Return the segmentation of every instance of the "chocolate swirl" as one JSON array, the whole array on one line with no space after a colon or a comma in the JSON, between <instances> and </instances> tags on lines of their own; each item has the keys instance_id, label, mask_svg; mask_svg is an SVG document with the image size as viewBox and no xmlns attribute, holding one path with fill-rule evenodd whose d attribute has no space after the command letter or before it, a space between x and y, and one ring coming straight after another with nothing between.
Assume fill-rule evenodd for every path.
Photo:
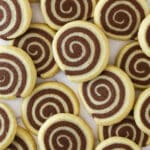
<instances>
[{"instance_id":1,"label":"chocolate swirl","mask_svg":"<svg viewBox=\"0 0 150 150\"><path fill-rule=\"evenodd\" d=\"M111 150L115 149L128 150L135 150L133 148L128 145L125 144L115 143L104 147L102 150Z\"/></svg>"},{"instance_id":2,"label":"chocolate swirl","mask_svg":"<svg viewBox=\"0 0 150 150\"><path fill-rule=\"evenodd\" d=\"M129 38L133 39L137 36L137 32L140 24L141 22L144 18L146 14L145 15L145 11L142 5L136 0L108 0L110 1L106 1L100 12L97 13L102 14L98 16L100 17L99 19L101 23L102 26L107 33L110 34L117 36L119 38L125 38L125 36L128 40ZM101 1L100 2L101 4Z\"/></svg>"},{"instance_id":3,"label":"chocolate swirl","mask_svg":"<svg viewBox=\"0 0 150 150\"><path fill-rule=\"evenodd\" d=\"M58 113L74 113L74 108L71 100L67 94L68 93L63 92L58 89L52 88L46 88L48 89L43 89L39 91L32 95L27 105L27 115L29 122L34 129L38 130L45 121L46 120L51 116Z\"/></svg>"},{"instance_id":4,"label":"chocolate swirl","mask_svg":"<svg viewBox=\"0 0 150 150\"><path fill-rule=\"evenodd\" d=\"M20 97L25 88L27 80L27 72L25 67L22 63L21 60L13 55L5 53L0 53L0 94L3 95L8 95L12 93L16 95L18 97Z\"/></svg>"},{"instance_id":5,"label":"chocolate swirl","mask_svg":"<svg viewBox=\"0 0 150 150\"><path fill-rule=\"evenodd\" d=\"M121 67L130 77L135 85L135 86L143 88L146 88L150 86L150 61L149 57L146 56L141 50L140 45L139 47L138 43L134 43L136 44L132 44L126 49L125 47L125 52L122 57L120 61L121 62L118 62L119 67Z\"/></svg>"},{"instance_id":6,"label":"chocolate swirl","mask_svg":"<svg viewBox=\"0 0 150 150\"><path fill-rule=\"evenodd\" d=\"M8 134L10 126L10 121L8 116L6 112L3 108L0 108L0 142L2 143L6 138Z\"/></svg>"},{"instance_id":7,"label":"chocolate swirl","mask_svg":"<svg viewBox=\"0 0 150 150\"><path fill-rule=\"evenodd\" d=\"M148 97L147 98L144 102L141 107L140 113L140 117L142 122L145 126L146 128L150 129L150 112L149 114L150 110L150 96Z\"/></svg>"},{"instance_id":8,"label":"chocolate swirl","mask_svg":"<svg viewBox=\"0 0 150 150\"><path fill-rule=\"evenodd\" d=\"M38 27L38 25L36 26L30 27L28 31L25 34L18 38L13 41L13 45L21 48L30 55L30 56L34 62L35 65L37 70L37 73L39 77L45 74L46 73L50 72L56 65L56 64L53 57L51 44L53 39L53 35L44 29L47 29L48 27L43 25L43 28Z\"/></svg>"},{"instance_id":9,"label":"chocolate swirl","mask_svg":"<svg viewBox=\"0 0 150 150\"><path fill-rule=\"evenodd\" d=\"M12 144L7 147L6 150L21 150L19 149L26 150L30 150L28 146L23 139L20 138L22 137L16 136L15 137L15 138Z\"/></svg>"},{"instance_id":10,"label":"chocolate swirl","mask_svg":"<svg viewBox=\"0 0 150 150\"><path fill-rule=\"evenodd\" d=\"M124 83L123 85L122 81L118 75L106 70L100 76L95 79L88 82L83 83L82 90L85 102L92 111L92 114L94 118L105 119L103 118L108 118L114 115L119 112L122 108L124 104L126 91L125 90ZM111 109L108 109L109 108Z\"/></svg>"},{"instance_id":11,"label":"chocolate swirl","mask_svg":"<svg viewBox=\"0 0 150 150\"><path fill-rule=\"evenodd\" d=\"M57 149L65 150L69 149L74 150L84 150L88 149L85 134L76 124L69 121L60 121L53 123L46 131L45 129L44 140L45 148L46 150Z\"/></svg>"},{"instance_id":12,"label":"chocolate swirl","mask_svg":"<svg viewBox=\"0 0 150 150\"><path fill-rule=\"evenodd\" d=\"M75 20L87 19L91 17L93 12L93 6L95 2L92 0L58 0L44 0L43 3L45 4L43 4L45 8L46 14L47 12L47 18L48 16L49 20L53 25L52 27L56 28L56 29L62 26L68 22Z\"/></svg>"},{"instance_id":13,"label":"chocolate swirl","mask_svg":"<svg viewBox=\"0 0 150 150\"><path fill-rule=\"evenodd\" d=\"M22 19L21 14L22 16L22 12L21 8L20 3L18 0L1 0L0 3L0 38L1 38L5 39L13 34L17 31L21 24Z\"/></svg>"},{"instance_id":14,"label":"chocolate swirl","mask_svg":"<svg viewBox=\"0 0 150 150\"><path fill-rule=\"evenodd\" d=\"M139 129L136 124L133 117L132 116L128 116L128 117L119 123L117 124L115 124L111 126L105 126L101 128L101 127L99 128L103 130L100 130L100 134L102 134L103 138L106 139L110 137L117 136L121 137L125 137L129 139L130 139L136 143L141 146L145 146L147 145L148 137L148 136Z\"/></svg>"},{"instance_id":15,"label":"chocolate swirl","mask_svg":"<svg viewBox=\"0 0 150 150\"><path fill-rule=\"evenodd\" d=\"M99 61L101 53L101 47L100 42L97 36L91 31L85 28L81 27L73 27L63 32L59 37L57 43L57 52L62 63L66 66L65 73L70 76L78 76L86 74L93 70L96 66L96 65Z\"/></svg>"}]
</instances>

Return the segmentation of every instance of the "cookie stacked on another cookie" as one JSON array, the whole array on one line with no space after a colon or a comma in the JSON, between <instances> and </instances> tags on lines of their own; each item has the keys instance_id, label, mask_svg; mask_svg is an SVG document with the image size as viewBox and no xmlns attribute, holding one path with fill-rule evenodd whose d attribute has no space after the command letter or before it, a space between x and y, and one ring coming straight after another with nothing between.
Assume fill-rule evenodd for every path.
<instances>
[{"instance_id":1,"label":"cookie stacked on another cookie","mask_svg":"<svg viewBox=\"0 0 150 150\"><path fill-rule=\"evenodd\" d=\"M78 116L80 109L79 103L77 97L73 91L66 85L62 83L58 82L46 82L48 83L43 83L36 87L35 89L30 96L25 99L22 104L22 118L25 125L33 134L37 135L40 128L45 121L49 118L58 113L70 113Z\"/></svg>"},{"instance_id":2,"label":"cookie stacked on another cookie","mask_svg":"<svg viewBox=\"0 0 150 150\"><path fill-rule=\"evenodd\" d=\"M79 150L92 150L94 147L94 137L91 129L84 120L79 117L76 116L71 114L62 114L64 113L55 115L46 121L40 129L38 135L38 140L40 148L40 149L45 150L52 149L56 150L61 149L68 150L66 149Z\"/></svg>"}]
</instances>

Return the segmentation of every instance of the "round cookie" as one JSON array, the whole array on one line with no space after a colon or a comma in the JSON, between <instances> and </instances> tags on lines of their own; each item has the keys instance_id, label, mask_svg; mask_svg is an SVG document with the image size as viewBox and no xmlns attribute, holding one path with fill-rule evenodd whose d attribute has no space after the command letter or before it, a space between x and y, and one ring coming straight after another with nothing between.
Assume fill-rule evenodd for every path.
<instances>
[{"instance_id":1,"label":"round cookie","mask_svg":"<svg viewBox=\"0 0 150 150\"><path fill-rule=\"evenodd\" d=\"M124 137L129 139L133 141L137 144L142 147L142 146L146 146L150 144L150 139L147 134L146 134L140 130L136 124L134 119L133 116L129 116L120 122L111 126L99 126L99 128L98 133L100 141L102 141L111 137L115 136Z\"/></svg>"},{"instance_id":2,"label":"round cookie","mask_svg":"<svg viewBox=\"0 0 150 150\"><path fill-rule=\"evenodd\" d=\"M150 87L150 61L149 57L146 56L142 51L138 43L139 42L132 42L125 46L121 49L116 60L116 65L125 71L129 76L134 84L136 88L140 88L142 89Z\"/></svg>"},{"instance_id":3,"label":"round cookie","mask_svg":"<svg viewBox=\"0 0 150 150\"><path fill-rule=\"evenodd\" d=\"M65 150L69 149L74 150L93 150L94 142L94 137L91 128L87 125L85 121L81 119L81 118L71 114L59 114L55 115L46 121L40 129L38 135L38 140L40 148L40 149L45 150L55 149L59 150L60 149Z\"/></svg>"},{"instance_id":4,"label":"round cookie","mask_svg":"<svg viewBox=\"0 0 150 150\"><path fill-rule=\"evenodd\" d=\"M149 135L150 135L150 88L147 89L141 93L135 106L134 111L134 118L138 127L144 132Z\"/></svg>"},{"instance_id":5,"label":"round cookie","mask_svg":"<svg viewBox=\"0 0 150 150\"><path fill-rule=\"evenodd\" d=\"M99 0L99 1L96 6L94 13L94 20L97 25L102 28L107 35L112 38L122 40L126 40L133 39L137 37L138 28L139 28L141 22L149 12L149 8L148 3L147 1L135 0Z\"/></svg>"},{"instance_id":6,"label":"round cookie","mask_svg":"<svg viewBox=\"0 0 150 150\"><path fill-rule=\"evenodd\" d=\"M29 1L27 0L1 0L0 3L0 38L5 39L13 39L19 36L25 32L28 28L30 24L32 16L32 13Z\"/></svg>"},{"instance_id":7,"label":"round cookie","mask_svg":"<svg viewBox=\"0 0 150 150\"><path fill-rule=\"evenodd\" d=\"M18 48L11 46L0 46L0 98L9 99L13 99L17 97L25 97L29 95L33 89L36 81L36 72L35 67L30 57L22 50Z\"/></svg>"},{"instance_id":8,"label":"round cookie","mask_svg":"<svg viewBox=\"0 0 150 150\"><path fill-rule=\"evenodd\" d=\"M42 13L47 24L54 29L57 30L64 25L69 22L76 20L85 20L89 19L93 16L93 12L96 4L96 0L41 0L41 5Z\"/></svg>"},{"instance_id":9,"label":"round cookie","mask_svg":"<svg viewBox=\"0 0 150 150\"><path fill-rule=\"evenodd\" d=\"M148 15L142 22L140 26L138 34L138 38L140 46L142 49L143 53L145 53L149 58L150 56L150 15Z\"/></svg>"},{"instance_id":10,"label":"round cookie","mask_svg":"<svg viewBox=\"0 0 150 150\"><path fill-rule=\"evenodd\" d=\"M127 75L122 70L117 67L112 66L108 66L99 76L94 79L90 81L86 82L80 84L78 89L79 95L85 107L90 114L91 114L98 125L107 126L117 123L124 119L129 113L133 107L135 95L134 87L131 81Z\"/></svg>"},{"instance_id":11,"label":"round cookie","mask_svg":"<svg viewBox=\"0 0 150 150\"><path fill-rule=\"evenodd\" d=\"M79 108L80 108L78 100L75 94L69 87L62 83L58 82L49 82L41 84L37 87L36 87L32 94L23 101L22 108L22 118L25 125L32 133L37 134L39 129L44 122L50 117L55 114L60 113L71 113L77 115L79 114Z\"/></svg>"},{"instance_id":12,"label":"round cookie","mask_svg":"<svg viewBox=\"0 0 150 150\"><path fill-rule=\"evenodd\" d=\"M17 129L17 130L14 140L5 150L22 150L20 149L25 150L36 150L36 144L33 138L26 129L23 128L18 126Z\"/></svg>"},{"instance_id":13,"label":"round cookie","mask_svg":"<svg viewBox=\"0 0 150 150\"><path fill-rule=\"evenodd\" d=\"M29 54L33 61L36 67L38 76L42 78L49 78L53 76L57 73L59 69L54 60L52 52L52 42L55 32L49 28L46 24L32 24L25 34L20 37L16 38L10 43L14 46L22 48L23 50Z\"/></svg>"},{"instance_id":14,"label":"round cookie","mask_svg":"<svg viewBox=\"0 0 150 150\"><path fill-rule=\"evenodd\" d=\"M141 150L141 148L136 144L132 141L126 138L120 137L114 137L110 138L102 142L97 146L95 150L118 150L116 149L121 150Z\"/></svg>"},{"instance_id":15,"label":"round cookie","mask_svg":"<svg viewBox=\"0 0 150 150\"><path fill-rule=\"evenodd\" d=\"M76 21L69 23L62 27L56 34L54 38L53 45L53 51L54 57L59 67L64 71L67 76L69 80L76 82L81 82L93 79L103 71L107 64L109 59L109 52L110 54L109 44L107 38L101 30L95 25L91 23L83 21Z\"/></svg>"},{"instance_id":16,"label":"round cookie","mask_svg":"<svg viewBox=\"0 0 150 150\"><path fill-rule=\"evenodd\" d=\"M15 136L17 128L17 124L14 113L6 104L2 103L0 103L0 149L2 150L6 148L13 140Z\"/></svg>"}]
</instances>

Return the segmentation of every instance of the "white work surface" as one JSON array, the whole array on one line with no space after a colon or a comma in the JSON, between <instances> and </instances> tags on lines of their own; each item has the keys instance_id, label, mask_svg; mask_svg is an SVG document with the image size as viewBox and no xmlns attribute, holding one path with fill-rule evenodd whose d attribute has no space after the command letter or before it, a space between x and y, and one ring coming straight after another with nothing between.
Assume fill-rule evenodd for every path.
<instances>
[{"instance_id":1,"label":"white work surface","mask_svg":"<svg viewBox=\"0 0 150 150\"><path fill-rule=\"evenodd\" d=\"M17 119L18 123L21 124L21 105L22 101L21 99L17 99L15 100L2 100L3 102L8 104L15 112ZM95 137L96 141L97 139L97 127L94 121L90 115L89 115L80 100L80 116L86 120L89 125L90 125L93 130ZM129 42L127 42L111 40L110 41L111 54L109 63L112 64L113 64L117 54L121 47L127 43ZM56 76L52 78L47 80L48 81L54 80L57 81L63 82L72 88L77 94L77 84L73 83L72 83L69 81L68 80L64 74L64 73L61 72L56 75ZM39 4L32 4L33 13L33 17L32 22L37 23L43 23L44 21L43 17L42 16ZM6 41L0 40L0 45L4 45L9 44ZM149 147L143 148L143 150L150 150L150 145ZM45 80L38 79L38 83L45 81ZM150 0L148 0L148 1L150 5Z\"/></svg>"}]
</instances>

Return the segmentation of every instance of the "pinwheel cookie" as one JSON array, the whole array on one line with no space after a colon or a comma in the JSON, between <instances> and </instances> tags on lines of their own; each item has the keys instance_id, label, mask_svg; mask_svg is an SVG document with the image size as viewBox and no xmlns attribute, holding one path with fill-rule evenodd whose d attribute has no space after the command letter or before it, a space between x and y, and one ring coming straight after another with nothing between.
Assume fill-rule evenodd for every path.
<instances>
[{"instance_id":1,"label":"pinwheel cookie","mask_svg":"<svg viewBox=\"0 0 150 150\"><path fill-rule=\"evenodd\" d=\"M94 79L90 81L86 82L80 84L78 89L79 93L79 95L88 112L92 115L97 124L105 126L111 125L119 122L125 118L129 113L133 107L135 94L134 87L131 81L127 75L127 74L117 67L112 66L108 66L99 76Z\"/></svg>"},{"instance_id":2,"label":"pinwheel cookie","mask_svg":"<svg viewBox=\"0 0 150 150\"><path fill-rule=\"evenodd\" d=\"M6 104L2 103L0 103L0 149L3 150L12 142L15 136L17 128L17 125L14 113L13 112Z\"/></svg>"},{"instance_id":3,"label":"pinwheel cookie","mask_svg":"<svg viewBox=\"0 0 150 150\"><path fill-rule=\"evenodd\" d=\"M141 148L136 144L132 141L126 138L120 137L114 137L110 138L102 142L97 146L95 150L118 150L116 149L121 150L141 150Z\"/></svg>"},{"instance_id":4,"label":"pinwheel cookie","mask_svg":"<svg viewBox=\"0 0 150 150\"><path fill-rule=\"evenodd\" d=\"M79 103L77 98L74 92L67 86L62 83L58 82L49 82L41 84L39 86L35 88L35 89L31 95L23 101L22 108L22 115L23 121L25 125L32 133L37 134L39 129L41 126L45 121L47 119L53 115L59 113L71 113L77 115L79 114Z\"/></svg>"},{"instance_id":5,"label":"pinwheel cookie","mask_svg":"<svg viewBox=\"0 0 150 150\"><path fill-rule=\"evenodd\" d=\"M44 18L48 25L54 29L57 30L64 25L69 22L76 20L85 20L90 19L93 15L93 11L95 7L96 1L97 0L41 0L41 7Z\"/></svg>"},{"instance_id":6,"label":"pinwheel cookie","mask_svg":"<svg viewBox=\"0 0 150 150\"><path fill-rule=\"evenodd\" d=\"M133 39L137 37L138 28L139 28L141 22L149 12L149 8L148 3L146 0L143 1L139 0L99 0L98 4L97 4L95 9L94 16L95 23L103 29L108 36L112 38L124 40Z\"/></svg>"},{"instance_id":7,"label":"pinwheel cookie","mask_svg":"<svg viewBox=\"0 0 150 150\"><path fill-rule=\"evenodd\" d=\"M5 150L22 150L20 149L25 150L36 150L36 146L35 142L33 138L28 132L28 131L23 128L18 126L17 129L17 130L14 140Z\"/></svg>"},{"instance_id":8,"label":"pinwheel cookie","mask_svg":"<svg viewBox=\"0 0 150 150\"><path fill-rule=\"evenodd\" d=\"M143 53L145 53L149 58L150 56L150 15L148 15L142 22L139 29L138 36L139 43L142 49Z\"/></svg>"},{"instance_id":9,"label":"pinwheel cookie","mask_svg":"<svg viewBox=\"0 0 150 150\"><path fill-rule=\"evenodd\" d=\"M91 23L83 21L75 21L70 23L69 23L62 27L56 34L54 38L53 45L53 51L54 57L56 61L60 68L64 71L67 76L69 80L76 82L81 82L93 79L103 71L107 64L109 59L109 51L110 53L108 41L106 37L102 31L95 25Z\"/></svg>"},{"instance_id":10,"label":"pinwheel cookie","mask_svg":"<svg viewBox=\"0 0 150 150\"><path fill-rule=\"evenodd\" d=\"M22 36L15 39L11 42L12 45L18 47L22 48L23 50L29 54L33 61L36 67L38 76L42 78L48 78L54 76L58 71L58 67L55 62L53 57L52 50L52 42L55 32L51 29L45 24L32 24L25 34L22 35Z\"/></svg>"},{"instance_id":11,"label":"pinwheel cookie","mask_svg":"<svg viewBox=\"0 0 150 150\"><path fill-rule=\"evenodd\" d=\"M10 46L0 46L0 98L8 99L12 99L16 97L25 97L29 95L33 89L36 81L36 72L35 67L30 57L22 50L18 48Z\"/></svg>"},{"instance_id":12,"label":"pinwheel cookie","mask_svg":"<svg viewBox=\"0 0 150 150\"><path fill-rule=\"evenodd\" d=\"M142 147L146 146L150 144L150 140L149 136L139 129L139 128L136 124L133 116L129 116L120 122L116 124L114 124L111 126L99 126L99 128L98 132L100 141L102 141L106 139L114 136L125 137L133 141L137 144Z\"/></svg>"},{"instance_id":13,"label":"pinwheel cookie","mask_svg":"<svg viewBox=\"0 0 150 150\"><path fill-rule=\"evenodd\" d=\"M40 149L44 150L53 149L57 150L61 149L68 150L66 149L77 150L93 150L94 142L94 137L90 127L86 124L86 122L79 117L76 116L71 114L58 114L56 115L55 115L46 121L40 129L39 133L38 134L38 140L40 148Z\"/></svg>"},{"instance_id":14,"label":"pinwheel cookie","mask_svg":"<svg viewBox=\"0 0 150 150\"><path fill-rule=\"evenodd\" d=\"M19 36L25 32L28 28L30 24L31 20L32 14L31 8L28 0L0 0L0 38L7 39L13 39Z\"/></svg>"},{"instance_id":15,"label":"pinwheel cookie","mask_svg":"<svg viewBox=\"0 0 150 150\"><path fill-rule=\"evenodd\" d=\"M137 124L140 129L147 134L150 135L150 88L147 89L141 93L135 106L134 113L134 117Z\"/></svg>"},{"instance_id":16,"label":"pinwheel cookie","mask_svg":"<svg viewBox=\"0 0 150 150\"><path fill-rule=\"evenodd\" d=\"M116 62L117 66L124 70L129 76L134 84L136 88L140 88L142 89L150 87L150 58L145 55L142 51L138 43L139 42L132 42L125 46L121 49L116 60Z\"/></svg>"}]
</instances>

